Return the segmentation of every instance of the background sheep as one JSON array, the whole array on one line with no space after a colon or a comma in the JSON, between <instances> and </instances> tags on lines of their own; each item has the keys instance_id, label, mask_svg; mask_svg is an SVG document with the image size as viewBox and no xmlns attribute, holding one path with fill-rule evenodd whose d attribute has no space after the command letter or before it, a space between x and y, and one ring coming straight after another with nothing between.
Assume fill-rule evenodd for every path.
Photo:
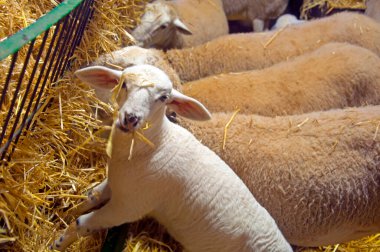
<instances>
[{"instance_id":1,"label":"background sheep","mask_svg":"<svg viewBox=\"0 0 380 252\"><path fill-rule=\"evenodd\" d=\"M178 50L174 49L164 52L154 49L145 49L137 47L127 47L114 52L106 57L100 57L96 64L105 64L105 58L113 59L115 63L123 67L131 65L144 63L154 65L164 70L172 67L182 82L186 82L221 73L245 71L255 69L261 69L316 49L329 42L346 42L367 48L380 55L380 25L370 18L360 14L352 13L340 13L332 16L290 27L277 32L242 34L235 34L221 37L202 45L192 48Z\"/></svg>"},{"instance_id":2,"label":"background sheep","mask_svg":"<svg viewBox=\"0 0 380 252\"><path fill-rule=\"evenodd\" d=\"M224 129L233 113L215 113L211 121L200 123L185 121L181 124L189 129L204 144L216 152L243 180L257 199L269 212L274 218L285 236L290 243L301 246L316 246L339 243L359 238L380 231L380 106L369 106L368 107L354 108L272 118L252 115L237 115L229 126L225 149L222 149Z\"/></svg>"},{"instance_id":3,"label":"background sheep","mask_svg":"<svg viewBox=\"0 0 380 252\"><path fill-rule=\"evenodd\" d=\"M264 208L259 205L245 185L221 159L197 140L185 129L168 121L165 115L166 106L172 107L176 112L186 117L197 120L210 119L210 114L199 102L172 89L172 85L168 77L163 71L148 65L139 65L118 72L102 67L91 67L77 72L78 77L90 84L110 89L118 85L120 78L126 78L118 98L120 110L112 130L110 144L110 157L108 163L108 177L97 190L102 200L99 204L105 203L100 209L81 216L67 228L63 236L54 243L54 249L64 249L79 236L88 234L92 231L119 225L125 222L136 221L146 215L152 216L162 223L187 251L292 251L273 219ZM134 137L146 122L151 122L152 126L144 130L144 134L155 146L149 149L143 141L133 141ZM130 158L132 145L134 156ZM109 200L106 204L103 199ZM114 80L111 84L108 80Z\"/></svg>"},{"instance_id":4,"label":"background sheep","mask_svg":"<svg viewBox=\"0 0 380 252\"><path fill-rule=\"evenodd\" d=\"M376 20L376 21L380 22L380 1L378 0L366 0L366 7L365 14L370 17Z\"/></svg>"},{"instance_id":5,"label":"background sheep","mask_svg":"<svg viewBox=\"0 0 380 252\"><path fill-rule=\"evenodd\" d=\"M307 112L352 106L359 106L367 104L380 104L380 58L375 54L367 49L349 44L337 43L329 43L314 51L297 57L289 61L276 64L268 68L239 73L231 73L214 76L183 84L182 91L186 94L199 100L213 112L235 111L238 107L242 113L252 113L270 116L293 114L299 114Z\"/></svg>"},{"instance_id":6,"label":"background sheep","mask_svg":"<svg viewBox=\"0 0 380 252\"><path fill-rule=\"evenodd\" d=\"M131 34L138 41L138 45L148 48L152 47L164 49L190 47L204 43L222 35L228 34L228 25L226 17L223 10L221 0L208 0L204 1L196 0L183 0L165 1L162 0L147 4L139 25L135 28Z\"/></svg>"},{"instance_id":7,"label":"background sheep","mask_svg":"<svg viewBox=\"0 0 380 252\"><path fill-rule=\"evenodd\" d=\"M275 19L282 14L285 10L288 4L288 0L223 0L223 7L225 12L230 19L248 19L252 21L254 31L259 32L263 31L269 28L269 21Z\"/></svg>"}]
</instances>

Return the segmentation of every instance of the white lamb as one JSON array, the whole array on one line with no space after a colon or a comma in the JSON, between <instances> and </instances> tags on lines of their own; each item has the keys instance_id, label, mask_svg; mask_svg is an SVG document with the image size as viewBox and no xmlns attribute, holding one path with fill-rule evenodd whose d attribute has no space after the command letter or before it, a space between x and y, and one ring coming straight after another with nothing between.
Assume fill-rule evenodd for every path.
<instances>
[{"instance_id":1,"label":"white lamb","mask_svg":"<svg viewBox=\"0 0 380 252\"><path fill-rule=\"evenodd\" d=\"M60 250L65 248L78 238L95 230L106 228L137 220L147 215L154 217L167 228L170 233L189 251L293 251L273 219L264 208L260 206L248 189L232 170L213 152L202 144L187 130L168 121L165 115L165 110L168 105L179 114L188 118L198 120L207 120L211 116L201 103L174 90L170 78L162 71L150 65L141 65L128 68L122 72L102 67L89 67L76 72L77 76L88 84L110 89L118 84L120 78L125 79L120 89L117 100L120 107L117 120L113 127L110 142L110 158L108 164L108 178L94 190L100 194L86 202L91 207L107 202L102 208L81 216L67 228L63 235L52 247ZM153 148L138 140L134 141L134 136L139 134L147 121L152 125L143 131L145 137L155 144ZM129 155L133 149L133 157Z\"/></svg>"},{"instance_id":2,"label":"white lamb","mask_svg":"<svg viewBox=\"0 0 380 252\"><path fill-rule=\"evenodd\" d=\"M217 37L228 34L228 24L221 0L183 0L167 1L159 0L152 3L147 4L140 23L131 33L140 46L147 48L152 47L161 49L182 48L194 46L202 44Z\"/></svg>"},{"instance_id":3,"label":"white lamb","mask_svg":"<svg viewBox=\"0 0 380 252\"><path fill-rule=\"evenodd\" d=\"M269 28L269 21L275 19L282 14L285 10L288 4L288 0L223 0L223 7L228 19L247 19L252 21L254 31L259 32L263 31Z\"/></svg>"}]
</instances>

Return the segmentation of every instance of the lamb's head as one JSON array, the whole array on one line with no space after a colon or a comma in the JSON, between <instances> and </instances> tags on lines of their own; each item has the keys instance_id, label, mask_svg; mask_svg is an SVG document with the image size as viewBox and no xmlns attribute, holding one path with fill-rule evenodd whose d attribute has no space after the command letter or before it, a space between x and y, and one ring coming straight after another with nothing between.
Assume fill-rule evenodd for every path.
<instances>
[{"instance_id":1,"label":"lamb's head","mask_svg":"<svg viewBox=\"0 0 380 252\"><path fill-rule=\"evenodd\" d=\"M155 2L147 4L143 15L140 23L131 33L137 42L137 45L147 48L152 47L163 49L169 49L172 45L177 36L177 32L187 35L192 34L185 24L179 19L177 12L170 4L165 1L155 1Z\"/></svg>"},{"instance_id":2,"label":"lamb's head","mask_svg":"<svg viewBox=\"0 0 380 252\"><path fill-rule=\"evenodd\" d=\"M209 112L201 103L194 99L184 95L174 89L169 78L162 70L150 65L139 65L125 68L124 71L120 71L101 66L88 67L74 72L82 81L98 89L111 90L115 95L115 101L118 106L118 116L116 120L116 126L125 132L135 131L145 125L145 122L158 123L164 119L166 107L169 107L178 114L187 118L197 120L207 120L211 117Z\"/></svg>"}]
</instances>

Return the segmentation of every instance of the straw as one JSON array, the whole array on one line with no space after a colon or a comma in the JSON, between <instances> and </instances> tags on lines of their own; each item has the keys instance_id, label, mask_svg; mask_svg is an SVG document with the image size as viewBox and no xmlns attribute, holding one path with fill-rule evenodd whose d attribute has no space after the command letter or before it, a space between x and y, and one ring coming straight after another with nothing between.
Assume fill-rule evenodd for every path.
<instances>
[{"instance_id":1,"label":"straw","mask_svg":"<svg viewBox=\"0 0 380 252\"><path fill-rule=\"evenodd\" d=\"M225 150L227 138L227 132L230 125L236 116L237 114L240 110L241 109L237 109L233 114L230 119L225 126L224 129L223 142L222 149Z\"/></svg>"},{"instance_id":2,"label":"straw","mask_svg":"<svg viewBox=\"0 0 380 252\"><path fill-rule=\"evenodd\" d=\"M106 152L106 141L102 136L110 130L110 126L102 126L98 116L98 110L103 110L111 117L115 111L114 107L98 100L90 89L73 76L73 71L92 62L101 54L115 50L126 44L133 44L129 32L137 23L147 0L110 0L106 1L96 1L94 17L83 36L83 40L73 56L76 60L72 69L55 85L49 85L45 94L44 111L40 110L34 121L34 127L23 136L16 148L11 162L0 166L0 217L2 224L0 228L0 249L4 251L44 251L69 223L69 210L77 206L84 199L87 192L106 177L107 153L111 153L109 148ZM52 0L30 0L8 1L0 0L0 40L23 28L58 4ZM130 225L125 251L181 251L180 245L169 236L164 228L150 218ZM380 234L349 243L322 247L307 251L380 251ZM75 242L67 251L99 251L106 233L100 232ZM0 112L1 123L9 110L11 98L15 88L15 81L12 79L7 98ZM15 72L15 79L22 70L21 66L26 54L26 48L19 51L19 59L16 63ZM5 76L10 63L10 57L0 62L0 76ZM226 147L228 128L233 121L233 116L226 125L223 148ZM15 108L20 109L20 98L25 94L25 84L23 84ZM140 132L136 133L139 139L153 146ZM32 69L27 67L25 77L27 81L30 76ZM377 126L373 136L375 140L379 130L379 122L374 122ZM41 44L41 38L37 38L35 45L37 50ZM51 41L52 34L49 35L47 43ZM298 123L299 128L307 121ZM51 103L48 102L50 98L54 98Z\"/></svg>"},{"instance_id":3,"label":"straw","mask_svg":"<svg viewBox=\"0 0 380 252\"><path fill-rule=\"evenodd\" d=\"M301 13L300 17L303 19L308 19L309 17L309 13L312 9L317 8L322 11L324 11L325 14L329 14L332 10L337 9L350 9L363 10L366 8L365 1L367 0L304 0L302 5L301 8Z\"/></svg>"}]
</instances>

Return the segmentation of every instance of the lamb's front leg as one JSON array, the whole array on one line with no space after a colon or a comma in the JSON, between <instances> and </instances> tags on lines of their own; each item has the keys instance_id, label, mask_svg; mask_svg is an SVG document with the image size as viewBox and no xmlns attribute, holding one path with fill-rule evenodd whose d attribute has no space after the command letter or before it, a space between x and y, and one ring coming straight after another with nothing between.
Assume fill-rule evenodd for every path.
<instances>
[{"instance_id":1,"label":"lamb's front leg","mask_svg":"<svg viewBox=\"0 0 380 252\"><path fill-rule=\"evenodd\" d=\"M68 215L69 216L71 216L76 217L85 213L95 208L97 208L108 201L111 197L111 191L108 184L108 180L106 178L104 181L92 189L89 193L87 199L74 208L70 209Z\"/></svg>"},{"instance_id":2,"label":"lamb's front leg","mask_svg":"<svg viewBox=\"0 0 380 252\"><path fill-rule=\"evenodd\" d=\"M118 202L110 200L108 203L101 208L90 213L80 216L75 222L71 223L60 238L56 240L50 248L62 251L66 249L69 245L79 238L79 237L89 235L91 232L102 229L110 228L114 226L117 226L129 221L123 213Z\"/></svg>"}]
</instances>

